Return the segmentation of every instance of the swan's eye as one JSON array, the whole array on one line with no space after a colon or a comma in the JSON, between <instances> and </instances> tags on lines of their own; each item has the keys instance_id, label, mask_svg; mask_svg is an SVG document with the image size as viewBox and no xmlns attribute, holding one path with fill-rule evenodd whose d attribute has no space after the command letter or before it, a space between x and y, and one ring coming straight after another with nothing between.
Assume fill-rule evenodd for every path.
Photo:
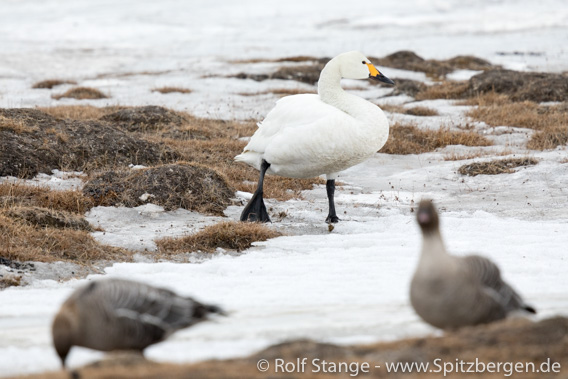
<instances>
[{"instance_id":1,"label":"swan's eye","mask_svg":"<svg viewBox=\"0 0 568 379\"><path fill-rule=\"evenodd\" d=\"M362 64L366 64L366 62L364 61L362 61Z\"/></svg>"}]
</instances>

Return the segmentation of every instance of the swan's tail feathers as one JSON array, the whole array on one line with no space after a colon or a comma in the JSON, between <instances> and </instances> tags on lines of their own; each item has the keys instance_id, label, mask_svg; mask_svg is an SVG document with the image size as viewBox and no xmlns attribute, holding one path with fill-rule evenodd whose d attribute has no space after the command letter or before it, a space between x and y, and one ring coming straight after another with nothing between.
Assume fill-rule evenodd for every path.
<instances>
[{"instance_id":1,"label":"swan's tail feathers","mask_svg":"<svg viewBox=\"0 0 568 379\"><path fill-rule=\"evenodd\" d=\"M261 156L257 153L252 151L247 150L240 154L234 157L234 160L238 162L243 162L259 170L261 165L262 160Z\"/></svg>"},{"instance_id":2,"label":"swan's tail feathers","mask_svg":"<svg viewBox=\"0 0 568 379\"><path fill-rule=\"evenodd\" d=\"M537 314L537 313L536 309L533 306L525 304L523 306L523 310L524 310L530 313Z\"/></svg>"},{"instance_id":3,"label":"swan's tail feathers","mask_svg":"<svg viewBox=\"0 0 568 379\"><path fill-rule=\"evenodd\" d=\"M266 207L263 200L263 191L256 191L251 199L244 209L241 215L240 221L255 222L261 222L265 223L271 221L267 212Z\"/></svg>"}]
</instances>

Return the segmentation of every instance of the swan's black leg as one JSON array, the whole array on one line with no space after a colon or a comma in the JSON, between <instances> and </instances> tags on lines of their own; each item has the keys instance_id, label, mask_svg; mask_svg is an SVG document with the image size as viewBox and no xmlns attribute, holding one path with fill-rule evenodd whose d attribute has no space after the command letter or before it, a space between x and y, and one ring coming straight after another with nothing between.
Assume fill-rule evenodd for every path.
<instances>
[{"instance_id":1,"label":"swan's black leg","mask_svg":"<svg viewBox=\"0 0 568 379\"><path fill-rule=\"evenodd\" d=\"M327 195L329 203L329 213L326 219L326 223L336 223L340 221L340 220L337 216L335 208L334 200L335 184L335 179L331 179L326 181L326 187Z\"/></svg>"},{"instance_id":2,"label":"swan's black leg","mask_svg":"<svg viewBox=\"0 0 568 379\"><path fill-rule=\"evenodd\" d=\"M271 222L264 203L263 198L263 182L266 171L269 168L270 164L263 159L260 170L260 176L257 188L253 196L244 209L240 217L240 221L261 222Z\"/></svg>"}]
</instances>

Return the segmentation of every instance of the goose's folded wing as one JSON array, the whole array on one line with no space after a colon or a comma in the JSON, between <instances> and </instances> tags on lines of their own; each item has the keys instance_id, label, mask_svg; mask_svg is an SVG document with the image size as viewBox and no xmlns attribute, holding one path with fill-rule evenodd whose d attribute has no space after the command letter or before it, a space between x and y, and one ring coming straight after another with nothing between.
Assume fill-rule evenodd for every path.
<instances>
[{"instance_id":1,"label":"goose's folded wing","mask_svg":"<svg viewBox=\"0 0 568 379\"><path fill-rule=\"evenodd\" d=\"M114 330L119 330L121 334L120 338L132 347L142 346L162 340L176 330L190 325L201 320L194 318L196 306L200 304L189 298L182 297L169 290L157 288L141 283L117 279L105 280L107 281L93 282L77 293L77 300L83 303L90 311L104 314L110 324L114 323Z\"/></svg>"},{"instance_id":2,"label":"goose's folded wing","mask_svg":"<svg viewBox=\"0 0 568 379\"><path fill-rule=\"evenodd\" d=\"M469 270L493 295L496 299L499 298L499 301L505 309L510 310L519 309L525 307L525 306L521 298L512 287L502 280L499 268L491 261L484 257L476 255L472 255L463 258Z\"/></svg>"}]
</instances>

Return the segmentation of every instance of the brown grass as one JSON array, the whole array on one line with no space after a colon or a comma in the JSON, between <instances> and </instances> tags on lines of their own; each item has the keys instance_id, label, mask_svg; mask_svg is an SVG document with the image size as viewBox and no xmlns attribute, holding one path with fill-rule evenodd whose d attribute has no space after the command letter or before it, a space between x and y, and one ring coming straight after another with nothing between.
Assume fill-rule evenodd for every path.
<instances>
[{"instance_id":1,"label":"brown grass","mask_svg":"<svg viewBox=\"0 0 568 379\"><path fill-rule=\"evenodd\" d=\"M450 145L481 146L486 146L493 145L491 141L473 131L465 131L461 132L455 131L451 131L448 127L444 127L434 130L423 130L413 125L405 125L397 123L391 127L391 132L388 141L380 151L381 153L394 154L419 154L436 150L436 149Z\"/></svg>"},{"instance_id":2,"label":"brown grass","mask_svg":"<svg viewBox=\"0 0 568 379\"><path fill-rule=\"evenodd\" d=\"M168 255L189 252L195 252L199 251L213 253L218 248L240 251L247 249L256 241L264 241L281 235L280 233L271 229L265 225L257 223L231 222L222 222L217 224L210 226L195 234L179 238L166 238L156 241L159 253Z\"/></svg>"},{"instance_id":3,"label":"brown grass","mask_svg":"<svg viewBox=\"0 0 568 379\"><path fill-rule=\"evenodd\" d=\"M281 96L281 97L286 96L301 94L314 94L318 92L314 90L296 88L278 88L272 89L251 93L239 93L239 95L244 96L253 96L269 94L273 94Z\"/></svg>"},{"instance_id":4,"label":"brown grass","mask_svg":"<svg viewBox=\"0 0 568 379\"><path fill-rule=\"evenodd\" d=\"M539 105L528 101L523 102L509 103L499 103L475 108L469 111L466 115L477 120L482 121L491 126L509 126L530 128L535 129L539 129L550 123L562 123L566 118L566 114L555 113L550 115L544 115L539 112Z\"/></svg>"},{"instance_id":5,"label":"brown grass","mask_svg":"<svg viewBox=\"0 0 568 379\"><path fill-rule=\"evenodd\" d=\"M0 130L4 129L6 130L10 130L18 134L27 133L31 133L39 129L37 125L30 125L21 120L17 120L0 115Z\"/></svg>"},{"instance_id":6,"label":"brown grass","mask_svg":"<svg viewBox=\"0 0 568 379\"><path fill-rule=\"evenodd\" d=\"M37 82L31 87L34 89L51 89L56 86L67 84L75 85L78 83L77 82L70 80L48 79L50 80L39 81L41 82Z\"/></svg>"},{"instance_id":7,"label":"brown grass","mask_svg":"<svg viewBox=\"0 0 568 379\"><path fill-rule=\"evenodd\" d=\"M38 261L42 262L69 261L88 264L100 260L130 260L130 253L125 250L99 244L88 232L69 229L64 229L48 227L39 228L24 222L19 222L0 214L0 256L11 260L22 261Z\"/></svg>"},{"instance_id":8,"label":"brown grass","mask_svg":"<svg viewBox=\"0 0 568 379\"><path fill-rule=\"evenodd\" d=\"M173 164L169 164L136 170L106 171L94 177L85 184L83 192L94 199L96 205L111 206L123 205L129 207L134 207L149 202L162 206L167 210L182 208L210 214L223 215L223 210L230 204L230 200L234 195L234 189L230 187L226 178L215 169L194 163L180 162Z\"/></svg>"},{"instance_id":9,"label":"brown grass","mask_svg":"<svg viewBox=\"0 0 568 379\"><path fill-rule=\"evenodd\" d=\"M111 73L103 73L99 74L94 77L95 79L112 78L121 78L135 76L157 76L167 74L172 72L174 70L163 70L161 71L147 71L133 72Z\"/></svg>"},{"instance_id":10,"label":"brown grass","mask_svg":"<svg viewBox=\"0 0 568 379\"><path fill-rule=\"evenodd\" d=\"M80 100L89 99L104 99L109 97L97 89L86 87L76 87L71 89L70 89L62 94L56 95L52 95L52 98L58 100L62 98L71 98Z\"/></svg>"},{"instance_id":11,"label":"brown grass","mask_svg":"<svg viewBox=\"0 0 568 379\"><path fill-rule=\"evenodd\" d=\"M568 143L568 104L566 103L550 106L544 106L530 101L516 102L512 102L507 96L493 93L476 97L466 103L478 106L470 111L466 115L477 120L482 121L491 126L506 126L530 128L537 131L531 138L527 144L527 148L538 150L553 149Z\"/></svg>"},{"instance_id":12,"label":"brown grass","mask_svg":"<svg viewBox=\"0 0 568 379\"><path fill-rule=\"evenodd\" d=\"M461 82L445 81L441 83L429 86L423 91L418 92L415 96L416 100L443 99L461 99L467 96L469 89L469 84L466 82Z\"/></svg>"},{"instance_id":13,"label":"brown grass","mask_svg":"<svg viewBox=\"0 0 568 379\"><path fill-rule=\"evenodd\" d=\"M152 92L159 92L163 94L174 93L180 93L185 94L190 93L193 91L191 90L186 88L176 87L167 86L163 87L157 88L152 89Z\"/></svg>"},{"instance_id":14,"label":"brown grass","mask_svg":"<svg viewBox=\"0 0 568 379\"><path fill-rule=\"evenodd\" d=\"M37 109L59 119L64 119L79 120L83 121L100 119L102 117L124 108L119 106L97 107L89 105L59 105L61 106L49 107L38 107Z\"/></svg>"},{"instance_id":15,"label":"brown grass","mask_svg":"<svg viewBox=\"0 0 568 379\"><path fill-rule=\"evenodd\" d=\"M527 148L535 150L539 150L554 149L558 146L563 146L568 145L568 125L563 125L558 124L556 125L550 125L543 128L535 133L527 143Z\"/></svg>"},{"instance_id":16,"label":"brown grass","mask_svg":"<svg viewBox=\"0 0 568 379\"><path fill-rule=\"evenodd\" d=\"M43 187L6 183L1 183L0 188L0 257L17 261L25 261L29 260L45 262L50 262L62 260L85 264L89 264L99 260L130 260L130 253L122 249L102 245L95 241L90 235L91 228L81 215L93 206L93 202L77 191L53 191Z\"/></svg>"},{"instance_id":17,"label":"brown grass","mask_svg":"<svg viewBox=\"0 0 568 379\"><path fill-rule=\"evenodd\" d=\"M5 276L0 275L0 290L10 287L15 286L20 286L21 282L22 276L16 275L3 275Z\"/></svg>"},{"instance_id":18,"label":"brown grass","mask_svg":"<svg viewBox=\"0 0 568 379\"><path fill-rule=\"evenodd\" d=\"M434 109L426 107L420 106L409 108L399 105L386 104L378 106L384 111L409 115L420 116L436 116L440 114Z\"/></svg>"},{"instance_id":19,"label":"brown grass","mask_svg":"<svg viewBox=\"0 0 568 379\"><path fill-rule=\"evenodd\" d=\"M64 229L84 230L92 233L93 230L88 222L81 216L65 211L56 211L51 209L32 206L20 206L18 207L12 207L6 210L0 210L0 215L2 215L27 224L41 228L50 227Z\"/></svg>"},{"instance_id":20,"label":"brown grass","mask_svg":"<svg viewBox=\"0 0 568 379\"><path fill-rule=\"evenodd\" d=\"M538 164L538 160L528 157L524 157L522 158L515 158L499 160L494 160L486 162L477 162L461 166L458 170L459 173L463 175L473 176L482 175L496 175L504 173L511 173L515 172L515 168Z\"/></svg>"},{"instance_id":21,"label":"brown grass","mask_svg":"<svg viewBox=\"0 0 568 379\"><path fill-rule=\"evenodd\" d=\"M311 56L292 56L290 57L280 58L276 59L260 58L255 58L235 60L231 60L230 63L235 64L253 64L259 63L282 62L301 62L318 61L322 59L328 59L326 58L319 58Z\"/></svg>"},{"instance_id":22,"label":"brown grass","mask_svg":"<svg viewBox=\"0 0 568 379\"><path fill-rule=\"evenodd\" d=\"M480 149L480 150L464 153L462 154L454 152L449 153L444 156L444 160L448 161L452 161L465 160L481 157L490 155L493 156L503 156L513 154L512 150L506 149L500 152L491 152L485 151Z\"/></svg>"},{"instance_id":23,"label":"brown grass","mask_svg":"<svg viewBox=\"0 0 568 379\"><path fill-rule=\"evenodd\" d=\"M483 106L497 105L501 105L511 103L510 97L505 94L500 94L493 91L472 96L466 99L461 100L456 103L458 105Z\"/></svg>"},{"instance_id":24,"label":"brown grass","mask_svg":"<svg viewBox=\"0 0 568 379\"><path fill-rule=\"evenodd\" d=\"M426 107L420 106L415 106L417 107L408 108L406 112L406 114L410 115L419 116L436 116L440 114L434 109Z\"/></svg>"},{"instance_id":25,"label":"brown grass","mask_svg":"<svg viewBox=\"0 0 568 379\"><path fill-rule=\"evenodd\" d=\"M82 215L94 206L94 202L91 198L84 196L82 192L70 190L64 191L54 191L46 187L32 186L10 183L0 183L0 209L5 208L32 206L51 209L55 211L64 211Z\"/></svg>"}]
</instances>

